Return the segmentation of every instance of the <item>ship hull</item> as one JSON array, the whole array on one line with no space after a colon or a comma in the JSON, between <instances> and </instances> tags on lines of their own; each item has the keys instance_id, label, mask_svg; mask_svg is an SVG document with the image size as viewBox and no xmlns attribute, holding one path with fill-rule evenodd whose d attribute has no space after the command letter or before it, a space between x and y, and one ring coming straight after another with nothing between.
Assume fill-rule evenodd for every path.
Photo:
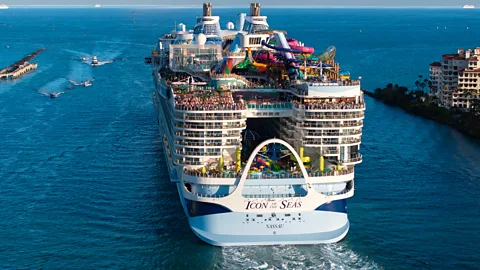
<instances>
[{"instance_id":1,"label":"ship hull","mask_svg":"<svg viewBox=\"0 0 480 270\"><path fill-rule=\"evenodd\" d=\"M167 120L164 114L165 98L162 93L163 88L157 83L157 90L154 99L159 130L163 138L162 143L170 179L176 185L180 201L192 231L199 239L211 245L218 246L288 245L302 245L325 244L339 242L347 235L350 225L346 209L346 199L331 202L320 205L313 211L278 213L233 212L219 205L206 204L186 199L182 192L182 174L178 172L179 166L174 165L169 154L169 140L171 136L168 132Z\"/></svg>"},{"instance_id":2,"label":"ship hull","mask_svg":"<svg viewBox=\"0 0 480 270\"><path fill-rule=\"evenodd\" d=\"M282 214L268 213L270 214L249 212L248 213L236 212L221 213L206 215L192 217L186 201L181 192L181 185L177 184L180 199L191 229L198 238L207 243L216 246L242 246L265 245L306 245L336 243L342 240L347 234L350 226L347 214L343 212L326 211L296 212ZM257 217L258 213L262 215L262 218Z\"/></svg>"}]
</instances>

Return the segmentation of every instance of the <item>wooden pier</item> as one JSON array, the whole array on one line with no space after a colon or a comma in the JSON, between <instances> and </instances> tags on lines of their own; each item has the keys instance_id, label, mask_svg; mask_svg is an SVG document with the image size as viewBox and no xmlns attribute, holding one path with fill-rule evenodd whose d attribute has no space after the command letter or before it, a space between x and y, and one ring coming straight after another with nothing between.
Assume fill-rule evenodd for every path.
<instances>
[{"instance_id":1,"label":"wooden pier","mask_svg":"<svg viewBox=\"0 0 480 270\"><path fill-rule=\"evenodd\" d=\"M13 64L5 68L0 70L0 80L7 80L16 79L38 68L38 64L36 63L31 63L29 62L33 59L45 50L46 49L40 49L30 54Z\"/></svg>"}]
</instances>

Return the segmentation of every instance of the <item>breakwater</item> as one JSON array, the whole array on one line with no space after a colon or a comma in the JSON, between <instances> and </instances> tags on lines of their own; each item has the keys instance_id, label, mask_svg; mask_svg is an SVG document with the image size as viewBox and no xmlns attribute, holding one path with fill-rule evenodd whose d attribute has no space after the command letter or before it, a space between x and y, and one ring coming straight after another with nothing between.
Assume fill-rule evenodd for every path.
<instances>
[{"instance_id":1,"label":"breakwater","mask_svg":"<svg viewBox=\"0 0 480 270\"><path fill-rule=\"evenodd\" d=\"M3 80L16 79L26 74L31 71L35 70L39 67L37 63L30 63L31 59L32 60L41 53L47 49L43 48L39 49L32 53L26 56L20 60L9 66L0 70L0 80Z\"/></svg>"},{"instance_id":2,"label":"breakwater","mask_svg":"<svg viewBox=\"0 0 480 270\"><path fill-rule=\"evenodd\" d=\"M383 89L378 88L374 92L363 90L364 94L380 101L388 105L394 106L398 107L411 114L432 120L442 124L449 125L465 135L475 138L480 138L480 114L475 110L467 112L456 109L449 109L438 106L434 100L422 91L410 91L408 88L401 86L389 84Z\"/></svg>"}]
</instances>

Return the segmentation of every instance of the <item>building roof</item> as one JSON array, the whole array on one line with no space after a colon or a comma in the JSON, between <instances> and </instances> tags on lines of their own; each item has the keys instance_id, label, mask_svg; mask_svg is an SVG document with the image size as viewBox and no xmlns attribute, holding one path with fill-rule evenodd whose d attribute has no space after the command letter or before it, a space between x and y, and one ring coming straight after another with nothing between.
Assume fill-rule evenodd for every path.
<instances>
[{"instance_id":1,"label":"building roof","mask_svg":"<svg viewBox=\"0 0 480 270\"><path fill-rule=\"evenodd\" d=\"M476 73L480 72L480 68L478 68L476 69L471 70L467 69L462 72L469 73Z\"/></svg>"},{"instance_id":2,"label":"building roof","mask_svg":"<svg viewBox=\"0 0 480 270\"><path fill-rule=\"evenodd\" d=\"M446 54L442 55L442 57L444 60L465 60L464 56L462 56L458 54Z\"/></svg>"},{"instance_id":3,"label":"building roof","mask_svg":"<svg viewBox=\"0 0 480 270\"><path fill-rule=\"evenodd\" d=\"M435 67L441 67L441 63L439 62L434 62L430 64L430 66Z\"/></svg>"},{"instance_id":4,"label":"building roof","mask_svg":"<svg viewBox=\"0 0 480 270\"><path fill-rule=\"evenodd\" d=\"M474 56L469 59L471 61L478 61L478 60L477 56Z\"/></svg>"}]
</instances>

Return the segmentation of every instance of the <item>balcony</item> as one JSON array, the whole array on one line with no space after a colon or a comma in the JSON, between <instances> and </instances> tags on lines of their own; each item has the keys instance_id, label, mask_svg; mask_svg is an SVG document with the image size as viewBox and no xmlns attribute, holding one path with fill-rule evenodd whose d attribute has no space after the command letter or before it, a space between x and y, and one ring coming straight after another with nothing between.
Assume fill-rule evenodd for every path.
<instances>
[{"instance_id":1,"label":"balcony","mask_svg":"<svg viewBox=\"0 0 480 270\"><path fill-rule=\"evenodd\" d=\"M363 158L361 154L353 154L355 155L351 155L349 159L343 161L343 164L346 165L353 165L358 164L362 162Z\"/></svg>"},{"instance_id":2,"label":"balcony","mask_svg":"<svg viewBox=\"0 0 480 270\"><path fill-rule=\"evenodd\" d=\"M331 146L335 145L335 146L355 144L359 144L361 143L361 139L351 138L347 139L322 139L318 140L310 139L302 140L302 144L306 146Z\"/></svg>"},{"instance_id":3,"label":"balcony","mask_svg":"<svg viewBox=\"0 0 480 270\"><path fill-rule=\"evenodd\" d=\"M320 129L324 128L328 129L341 128L348 128L357 127L359 128L363 126L363 121L357 121L354 123L345 123L341 124L340 122L334 122L327 124L320 123L310 122L297 123L297 127L301 128L310 129Z\"/></svg>"},{"instance_id":4,"label":"balcony","mask_svg":"<svg viewBox=\"0 0 480 270\"><path fill-rule=\"evenodd\" d=\"M198 116L190 116L186 115L182 117L176 117L175 120L180 121L220 121L239 120L245 119L247 118L243 118L241 115L231 116L212 116L199 114Z\"/></svg>"},{"instance_id":5,"label":"balcony","mask_svg":"<svg viewBox=\"0 0 480 270\"><path fill-rule=\"evenodd\" d=\"M330 113L306 113L305 116L304 116L299 115L295 117L300 120L314 121L323 120L334 120L355 119L359 119L364 118L364 112L362 111L363 112L341 113L334 113L336 114Z\"/></svg>"},{"instance_id":6,"label":"balcony","mask_svg":"<svg viewBox=\"0 0 480 270\"><path fill-rule=\"evenodd\" d=\"M207 130L211 130L220 129L218 130L227 129L242 129L246 127L246 123L240 123L242 124L237 123L233 124L219 124L211 125L191 124L186 124L178 123L174 126L178 129L188 129Z\"/></svg>"},{"instance_id":7,"label":"balcony","mask_svg":"<svg viewBox=\"0 0 480 270\"><path fill-rule=\"evenodd\" d=\"M178 156L187 156L206 157L219 157L221 156L221 152L205 152L189 151L177 150L179 149L175 150L175 154Z\"/></svg>"},{"instance_id":8,"label":"balcony","mask_svg":"<svg viewBox=\"0 0 480 270\"><path fill-rule=\"evenodd\" d=\"M304 136L307 138L312 137L312 138L321 137L342 137L349 136L360 135L362 134L362 130L354 130L350 131L346 131L342 132L338 131L333 132L329 131L321 132L306 132Z\"/></svg>"},{"instance_id":9,"label":"balcony","mask_svg":"<svg viewBox=\"0 0 480 270\"><path fill-rule=\"evenodd\" d=\"M352 103L311 103L307 104L293 103L293 106L295 109L307 111L343 111L364 110L365 110L366 107L364 102L358 104Z\"/></svg>"},{"instance_id":10,"label":"balcony","mask_svg":"<svg viewBox=\"0 0 480 270\"><path fill-rule=\"evenodd\" d=\"M241 143L239 141L233 142L224 142L226 143L218 142L206 142L208 143L200 142L190 142L180 141L176 141L175 144L180 146L184 146L201 147L206 147L204 148L212 147L231 146L237 146Z\"/></svg>"},{"instance_id":11,"label":"balcony","mask_svg":"<svg viewBox=\"0 0 480 270\"><path fill-rule=\"evenodd\" d=\"M292 104L290 103L284 102L280 102L278 103L264 104L248 103L247 108L253 110L291 110L292 108Z\"/></svg>"}]
</instances>

